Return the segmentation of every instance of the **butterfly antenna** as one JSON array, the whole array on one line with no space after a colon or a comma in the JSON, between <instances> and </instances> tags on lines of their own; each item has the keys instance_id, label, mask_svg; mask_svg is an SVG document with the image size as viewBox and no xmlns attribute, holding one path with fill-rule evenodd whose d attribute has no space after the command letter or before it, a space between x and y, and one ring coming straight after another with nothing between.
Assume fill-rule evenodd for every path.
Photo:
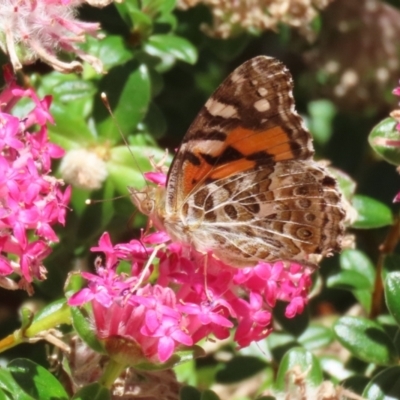
<instances>
[{"instance_id":1,"label":"butterfly antenna","mask_svg":"<svg viewBox=\"0 0 400 400\"><path fill-rule=\"evenodd\" d=\"M87 199L85 200L85 204L87 205L91 205L99 203L107 202L108 201L112 201L127 197L127 195L120 195L122 196L118 196L108 199L97 200Z\"/></svg>"},{"instance_id":2,"label":"butterfly antenna","mask_svg":"<svg viewBox=\"0 0 400 400\"><path fill-rule=\"evenodd\" d=\"M118 122L113 113L106 94L105 92L102 92L100 96L103 103L110 115L114 123L117 128L120 135L129 152L130 153L135 164L138 170L141 174L144 177L144 173L141 168L136 158L131 150L130 146L124 135ZM144 179L145 185L149 186L147 181Z\"/></svg>"}]
</instances>

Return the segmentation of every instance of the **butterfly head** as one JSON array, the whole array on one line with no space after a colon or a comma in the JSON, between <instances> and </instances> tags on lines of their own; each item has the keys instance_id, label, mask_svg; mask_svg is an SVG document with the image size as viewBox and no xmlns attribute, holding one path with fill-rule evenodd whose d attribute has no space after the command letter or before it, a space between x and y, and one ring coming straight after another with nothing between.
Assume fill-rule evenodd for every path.
<instances>
[{"instance_id":1,"label":"butterfly head","mask_svg":"<svg viewBox=\"0 0 400 400\"><path fill-rule=\"evenodd\" d=\"M131 200L137 208L141 213L150 217L154 221L161 220L160 215L160 208L164 203L162 200L164 196L164 188L160 187L152 186L146 186L144 189L140 190L131 187L127 187L129 191Z\"/></svg>"}]
</instances>

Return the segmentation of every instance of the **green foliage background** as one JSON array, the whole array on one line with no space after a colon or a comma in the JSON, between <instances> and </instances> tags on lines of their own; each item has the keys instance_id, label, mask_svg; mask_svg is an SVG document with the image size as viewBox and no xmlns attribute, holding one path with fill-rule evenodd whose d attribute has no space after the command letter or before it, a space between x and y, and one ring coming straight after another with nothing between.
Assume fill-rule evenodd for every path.
<instances>
[{"instance_id":1,"label":"green foliage background","mask_svg":"<svg viewBox=\"0 0 400 400\"><path fill-rule=\"evenodd\" d=\"M142 171L150 170L147 154L153 154L158 162L167 147L173 155L189 125L209 96L230 72L244 61L261 54L277 57L287 65L294 77L297 109L304 116L313 135L318 159L329 159L334 167L347 173L357 184L355 193L348 189L347 197L360 214L348 232L356 236L356 247L324 261L317 275L315 295L305 313L292 320L284 320L283 307L276 312L277 329L263 342L237 352L232 342L219 349L229 354L229 362L221 362L218 351L210 352L206 358L191 361L176 368L179 379L191 385L181 392L181 399L218 399L209 389L214 383L233 384L262 375L262 384L242 399L254 398L265 389L273 386L278 392L288 390L285 374L296 365L307 372L306 384L317 386L325 379L342 384L369 399L400 398L399 349L400 300L400 255L396 252L399 226L397 222L398 207L391 202L400 187L400 180L394 166L379 158L368 144L368 134L396 105L397 99L389 93L397 84L397 79L387 81L378 94L359 104L325 95L318 88L328 89L334 85L325 79L317 66L310 67L305 56L311 50L330 52L322 38L329 38L328 25L334 23L334 9L343 6L343 0L335 2L311 24L318 39L310 44L297 31L282 23L277 32L240 32L228 39L211 38L201 31L202 24L211 22L210 10L202 4L186 11L176 10L174 0L127 0L121 4L113 4L101 10L86 7L81 10L81 20L100 22L106 36L104 40L88 39L84 49L103 61L107 74L99 76L87 65L81 75L62 75L39 63L25 68L24 75L37 89L40 96L51 93L53 97L52 113L57 123L49 127L52 139L67 150L83 148L96 149L106 154L108 177L101 189L91 193L75 188L66 227L58 230L61 240L47 261L48 279L36 285L36 294L30 299L23 293L13 293L0 289L0 336L4 337L20 327L18 311L26 301L34 302L38 310L63 296L63 287L69 272L81 264L92 267L94 257L89 251L103 231L110 231L115 242L137 237L145 219L135 213L127 195L127 186L143 187ZM48 368L47 346L42 342L36 344L23 344L2 354L4 362L13 361L9 366L13 379L5 369L0 370L0 399L14 398L69 398L38 365L21 362L17 358L22 357ZM39 383L21 383L19 372L24 368L49 385L49 395L36 395L30 390ZM107 398L100 388L88 388L81 398ZM106 92L118 127L100 100L100 92ZM86 206L85 199L109 199L120 194L127 197ZM371 80L366 70L357 70L360 85ZM399 3L392 0L393 12L400 20ZM347 176L339 180L349 188L354 185ZM355 41L352 45L355 57L360 48ZM351 355L344 357L339 349L347 349ZM123 142L119 129L127 139L130 148ZM340 63L340 53L334 53ZM19 383L12 386L12 379Z\"/></svg>"}]
</instances>

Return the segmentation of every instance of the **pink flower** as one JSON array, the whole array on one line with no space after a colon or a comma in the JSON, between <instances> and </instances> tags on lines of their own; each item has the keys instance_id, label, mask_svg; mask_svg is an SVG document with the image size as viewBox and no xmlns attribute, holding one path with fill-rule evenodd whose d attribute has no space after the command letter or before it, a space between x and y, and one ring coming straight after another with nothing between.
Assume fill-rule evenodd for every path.
<instances>
[{"instance_id":1,"label":"pink flower","mask_svg":"<svg viewBox=\"0 0 400 400\"><path fill-rule=\"evenodd\" d=\"M15 273L22 277L19 286L31 293L32 289L31 283L34 279L45 280L46 270L42 262L51 251L50 243L59 241L51 225L65 222L65 214L70 195L70 189L61 192L62 182L49 175L51 160L63 156L63 150L48 141L46 122L53 120L49 112L50 102L50 97L40 100L32 90L19 88L12 79L10 72L6 70L5 74L7 86L0 95L0 248L2 252L0 263L0 275L5 276ZM31 99L33 107L31 112L21 120L10 114L14 105L23 97ZM38 132L31 129L36 125L40 126Z\"/></svg>"},{"instance_id":2,"label":"pink flower","mask_svg":"<svg viewBox=\"0 0 400 400\"><path fill-rule=\"evenodd\" d=\"M201 254L181 243L166 243L167 238L166 232L158 231L149 235L142 236L140 241L134 240L128 243L113 246L107 232L101 237L99 246L91 250L104 251L106 258L104 265L98 268L97 275L81 273L89 282L88 287L74 294L69 300L69 305L78 306L88 302L92 304L94 325L98 336L105 344L111 356L122 356L128 349L124 347L127 340L135 350L134 364L146 361L150 363L166 362L181 346L191 346L210 336L220 339L228 338L236 325L235 341L241 347L264 338L272 331L272 310L278 300L287 301L286 317L292 317L303 310L311 283L311 268L292 263L277 262L272 264L261 262L254 268L236 269L224 264L210 255ZM130 276L116 274L116 266L121 261L129 262L132 268ZM146 265L151 256L153 263Z\"/></svg>"},{"instance_id":3,"label":"pink flower","mask_svg":"<svg viewBox=\"0 0 400 400\"><path fill-rule=\"evenodd\" d=\"M72 53L91 64L97 72L102 72L102 64L98 59L85 53L77 45L85 41L85 34L89 34L94 36L99 27L98 23L86 23L78 21L75 17L77 8L85 2L84 0L65 1L61 0L9 0L2 3L0 17L0 48L9 55L14 70L22 69L22 64L28 64L40 59L50 65L56 70L62 72L70 72L83 69L79 61L65 62L57 58L56 53L60 50ZM36 119L42 123L38 114L40 109L36 113Z\"/></svg>"}]
</instances>

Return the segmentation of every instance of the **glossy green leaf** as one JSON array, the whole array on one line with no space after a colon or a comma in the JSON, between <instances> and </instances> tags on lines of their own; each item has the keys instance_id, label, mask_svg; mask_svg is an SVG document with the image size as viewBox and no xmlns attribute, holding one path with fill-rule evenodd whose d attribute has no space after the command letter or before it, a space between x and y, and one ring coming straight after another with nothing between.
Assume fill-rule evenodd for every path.
<instances>
[{"instance_id":1,"label":"glossy green leaf","mask_svg":"<svg viewBox=\"0 0 400 400\"><path fill-rule=\"evenodd\" d=\"M195 388L191 386L184 386L180 391L180 393L179 400L201 400L201 392Z\"/></svg>"},{"instance_id":2,"label":"glossy green leaf","mask_svg":"<svg viewBox=\"0 0 400 400\"><path fill-rule=\"evenodd\" d=\"M330 328L320 325L315 324L311 324L303 334L297 338L298 342L304 346L308 350L314 350L326 346L332 342L334 338L332 331Z\"/></svg>"},{"instance_id":3,"label":"glossy green leaf","mask_svg":"<svg viewBox=\"0 0 400 400\"><path fill-rule=\"evenodd\" d=\"M13 378L26 393L35 398L42 400L66 400L70 398L61 384L48 370L37 364L27 359L13 359L8 365L9 370Z\"/></svg>"},{"instance_id":4,"label":"glossy green leaf","mask_svg":"<svg viewBox=\"0 0 400 400\"><path fill-rule=\"evenodd\" d=\"M71 307L71 313L72 317L73 325L76 331L85 343L91 348L97 352L104 353L104 350L102 345L95 333L94 328L92 323L88 317L84 315L83 310L77 307Z\"/></svg>"},{"instance_id":5,"label":"glossy green leaf","mask_svg":"<svg viewBox=\"0 0 400 400\"><path fill-rule=\"evenodd\" d=\"M112 148L111 152L111 157L107 164L107 170L109 174L109 179L111 179L115 187L121 194L128 194L128 187L132 187L136 189L142 188L145 184L143 173L150 171L153 169L149 161L149 157L152 156L156 162L160 161L165 155L165 151L156 148L139 146L120 146Z\"/></svg>"},{"instance_id":6,"label":"glossy green leaf","mask_svg":"<svg viewBox=\"0 0 400 400\"><path fill-rule=\"evenodd\" d=\"M365 388L370 381L368 377L360 375L353 375L343 380L342 379L341 385L345 388L351 390L351 391L360 395L362 394Z\"/></svg>"},{"instance_id":7,"label":"glossy green leaf","mask_svg":"<svg viewBox=\"0 0 400 400\"><path fill-rule=\"evenodd\" d=\"M351 201L353 197L356 190L357 184L355 180L349 175L343 171L338 169L331 166L329 166L328 169L329 171L337 181L340 190L343 194L347 200Z\"/></svg>"},{"instance_id":8,"label":"glossy green leaf","mask_svg":"<svg viewBox=\"0 0 400 400\"><path fill-rule=\"evenodd\" d=\"M39 321L53 314L58 311L64 307L68 307L66 303L66 298L62 298L60 299L50 303L47 305L37 313L35 314L34 319L35 322Z\"/></svg>"},{"instance_id":9,"label":"glossy green leaf","mask_svg":"<svg viewBox=\"0 0 400 400\"><path fill-rule=\"evenodd\" d=\"M164 14L172 12L174 9L176 4L176 0L143 0L142 3L142 7L146 12L147 13L153 17L155 17L160 14Z\"/></svg>"},{"instance_id":10,"label":"glossy green leaf","mask_svg":"<svg viewBox=\"0 0 400 400\"><path fill-rule=\"evenodd\" d=\"M249 378L262 370L266 368L267 364L259 358L248 356L236 356L224 364L223 369L219 370L216 376L216 380L220 383L228 384Z\"/></svg>"},{"instance_id":11,"label":"glossy green leaf","mask_svg":"<svg viewBox=\"0 0 400 400\"><path fill-rule=\"evenodd\" d=\"M11 399L26 400L32 400L34 398L25 393L13 378L10 372L4 368L0 368L0 389L5 393L10 396Z\"/></svg>"},{"instance_id":12,"label":"glossy green leaf","mask_svg":"<svg viewBox=\"0 0 400 400\"><path fill-rule=\"evenodd\" d=\"M147 42L144 47L144 50L150 55L162 58L167 57L172 57L178 60L186 62L190 64L195 64L197 60L197 49L189 41L184 38L174 35L160 34L150 36Z\"/></svg>"},{"instance_id":13,"label":"glossy green leaf","mask_svg":"<svg viewBox=\"0 0 400 400\"><path fill-rule=\"evenodd\" d=\"M277 374L276 385L276 390L283 392L283 391L288 392L295 389L291 388L292 383L287 377L289 373L293 373L295 367L300 369L301 373L305 373L305 380L308 385L315 387L320 385L323 380L322 370L318 360L312 353L300 347L295 347L287 352L281 361Z\"/></svg>"},{"instance_id":14,"label":"glossy green leaf","mask_svg":"<svg viewBox=\"0 0 400 400\"><path fill-rule=\"evenodd\" d=\"M141 33L141 35L147 36L151 31L153 22L151 16L150 16L139 8L138 2L126 1L127 2L115 3L115 7L124 21L130 29Z\"/></svg>"},{"instance_id":15,"label":"glossy green leaf","mask_svg":"<svg viewBox=\"0 0 400 400\"><path fill-rule=\"evenodd\" d=\"M385 297L387 306L392 316L395 318L396 322L400 325L400 272L392 272L387 275L385 282Z\"/></svg>"},{"instance_id":16,"label":"glossy green leaf","mask_svg":"<svg viewBox=\"0 0 400 400\"><path fill-rule=\"evenodd\" d=\"M40 78L40 84L38 94L41 96L51 93L54 103L58 103L67 104L77 102L82 99L91 99L96 92L96 88L93 82L83 79L79 76L74 74L65 74L54 71L48 74L37 76L38 80ZM36 83L39 84L39 81Z\"/></svg>"},{"instance_id":17,"label":"glossy green leaf","mask_svg":"<svg viewBox=\"0 0 400 400\"><path fill-rule=\"evenodd\" d=\"M400 165L400 132L395 128L398 123L395 119L390 117L385 119L375 126L372 130L369 136L369 142L372 148L383 158L390 163L396 165Z\"/></svg>"},{"instance_id":18,"label":"glossy green leaf","mask_svg":"<svg viewBox=\"0 0 400 400\"><path fill-rule=\"evenodd\" d=\"M104 39L100 40L91 37L87 38L84 48L88 52L92 55L97 57L102 61L104 70L107 71L116 66L121 65L133 58L133 54L131 50L127 48L127 43L122 36L112 35L107 35Z\"/></svg>"},{"instance_id":19,"label":"glossy green leaf","mask_svg":"<svg viewBox=\"0 0 400 400\"><path fill-rule=\"evenodd\" d=\"M374 377L366 387L362 395L364 399L371 400L400 400L400 366L395 366L386 369L382 371Z\"/></svg>"},{"instance_id":20,"label":"glossy green leaf","mask_svg":"<svg viewBox=\"0 0 400 400\"><path fill-rule=\"evenodd\" d=\"M220 397L214 392L210 390L207 390L203 392L201 396L201 400L220 400Z\"/></svg>"},{"instance_id":21,"label":"glossy green leaf","mask_svg":"<svg viewBox=\"0 0 400 400\"><path fill-rule=\"evenodd\" d=\"M72 400L109 400L111 399L111 395L110 390L104 387L97 383L92 383L78 390L71 399Z\"/></svg>"},{"instance_id":22,"label":"glossy green leaf","mask_svg":"<svg viewBox=\"0 0 400 400\"><path fill-rule=\"evenodd\" d=\"M340 288L350 290L370 290L371 285L367 277L355 271L342 271L338 273L329 277L327 281L327 286L333 288Z\"/></svg>"},{"instance_id":23,"label":"glossy green leaf","mask_svg":"<svg viewBox=\"0 0 400 400\"><path fill-rule=\"evenodd\" d=\"M272 332L266 339L267 344L269 349L272 353L273 359L280 360L291 349L299 344L294 336L284 332Z\"/></svg>"},{"instance_id":24,"label":"glossy green leaf","mask_svg":"<svg viewBox=\"0 0 400 400\"><path fill-rule=\"evenodd\" d=\"M32 323L34 315L31 309L27 307L22 307L20 311L21 319L21 328L22 330L26 330Z\"/></svg>"},{"instance_id":25,"label":"glossy green leaf","mask_svg":"<svg viewBox=\"0 0 400 400\"><path fill-rule=\"evenodd\" d=\"M122 66L118 66L112 69L102 80L100 90L106 93L115 118L122 133L127 136L131 133L135 132L137 124L143 119L147 111L150 100L150 80L148 70L145 64L141 64L134 62L128 62ZM96 118L99 122L96 126L100 136L113 142L120 142L121 138L119 130L100 100L96 100L95 110Z\"/></svg>"},{"instance_id":26,"label":"glossy green leaf","mask_svg":"<svg viewBox=\"0 0 400 400\"><path fill-rule=\"evenodd\" d=\"M339 274L340 281L335 282L335 276L332 277L332 281L330 281L331 277L328 280L328 285L345 288L352 291L353 294L363 306L365 310L369 312L372 300L372 295L375 279L375 269L373 264L369 258L361 251L353 249L345 249L340 256L340 265L342 270Z\"/></svg>"},{"instance_id":27,"label":"glossy green leaf","mask_svg":"<svg viewBox=\"0 0 400 400\"><path fill-rule=\"evenodd\" d=\"M339 381L350 376L354 372L345 368L347 367L343 363L339 356L319 355L319 360L321 367L325 374Z\"/></svg>"},{"instance_id":28,"label":"glossy green leaf","mask_svg":"<svg viewBox=\"0 0 400 400\"><path fill-rule=\"evenodd\" d=\"M364 361L381 365L390 365L396 362L397 358L397 353L394 344L381 326L375 322L361 317L353 317L347 316L339 319L335 324L333 328L337 340L355 356Z\"/></svg>"},{"instance_id":29,"label":"glossy green leaf","mask_svg":"<svg viewBox=\"0 0 400 400\"><path fill-rule=\"evenodd\" d=\"M361 195L356 195L353 199L352 206L357 210L358 214L357 219L353 225L354 228L362 229L366 229L377 228L393 224L393 216L391 211L389 207L383 203L376 200L367 196Z\"/></svg>"},{"instance_id":30,"label":"glossy green leaf","mask_svg":"<svg viewBox=\"0 0 400 400\"><path fill-rule=\"evenodd\" d=\"M138 130L149 133L154 139L160 139L165 133L167 129L166 122L164 116L161 111L154 103L150 103L148 111L142 123L138 124Z\"/></svg>"},{"instance_id":31,"label":"glossy green leaf","mask_svg":"<svg viewBox=\"0 0 400 400\"><path fill-rule=\"evenodd\" d=\"M353 249L345 249L340 255L340 265L342 270L349 271L353 271L357 272L362 275L368 280L369 284L369 289L372 289L374 284L375 278L375 270L374 265L371 261L366 254L359 250Z\"/></svg>"}]
</instances>

